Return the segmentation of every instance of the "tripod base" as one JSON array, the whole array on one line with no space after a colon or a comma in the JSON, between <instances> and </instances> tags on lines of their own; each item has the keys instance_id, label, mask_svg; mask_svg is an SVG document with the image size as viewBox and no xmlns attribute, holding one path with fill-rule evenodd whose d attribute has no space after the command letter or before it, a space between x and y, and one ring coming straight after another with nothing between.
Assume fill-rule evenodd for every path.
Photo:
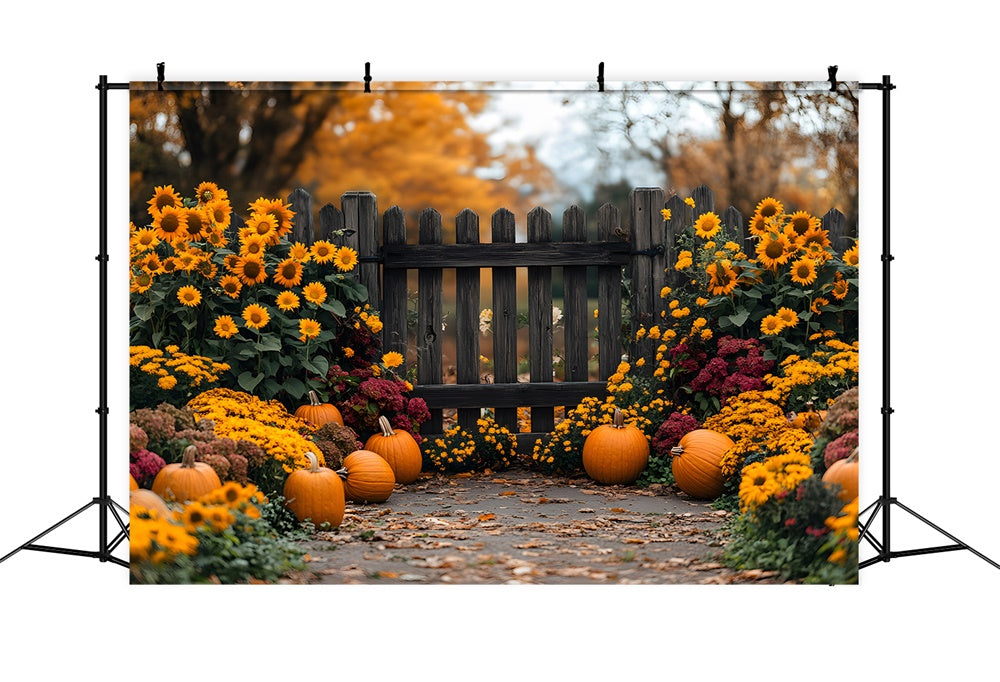
<instances>
[{"instance_id":1,"label":"tripod base","mask_svg":"<svg viewBox=\"0 0 1000 682\"><path fill-rule=\"evenodd\" d=\"M98 559L102 562L110 562L128 568L129 562L112 555L111 552L130 536L128 526L119 514L119 510L127 516L129 511L109 497L102 498L96 497L85 505L7 554L0 559L0 564L24 549L26 550L86 557ZM38 544L37 541L95 505L99 506L101 513L101 548L97 551L92 551ZM106 533L106 515L108 511L112 513L120 529L113 539L108 543Z\"/></svg>"},{"instance_id":2,"label":"tripod base","mask_svg":"<svg viewBox=\"0 0 1000 682\"><path fill-rule=\"evenodd\" d=\"M867 521L859 524L859 538L867 541L877 551L878 556L859 562L859 569L881 562L887 562L893 558L966 550L974 554L999 570L1000 564L965 543L901 503L894 497L881 497L859 513L859 519L870 510L873 510ZM880 511L885 510L887 517L892 506L896 506L953 541L953 544L898 551L892 551L889 546L888 535L888 528L885 528L886 535L885 544L878 541L874 536L871 530L872 524Z\"/></svg>"}]
</instances>

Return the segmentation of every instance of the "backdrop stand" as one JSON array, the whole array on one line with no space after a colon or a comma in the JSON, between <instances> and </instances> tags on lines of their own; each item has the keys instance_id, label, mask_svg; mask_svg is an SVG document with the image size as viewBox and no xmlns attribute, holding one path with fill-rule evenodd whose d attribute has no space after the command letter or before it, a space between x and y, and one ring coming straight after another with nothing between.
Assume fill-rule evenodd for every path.
<instances>
[{"instance_id":1,"label":"backdrop stand","mask_svg":"<svg viewBox=\"0 0 1000 682\"><path fill-rule=\"evenodd\" d=\"M865 522L859 524L859 538L865 539L879 555L859 562L859 569L881 562L888 562L893 558L967 550L1000 570L1000 564L965 543L898 501L890 492L890 417L894 410L890 406L890 264L894 257L890 253L890 173L890 92L895 88L888 75L884 75L880 83L861 83L860 88L882 90L883 113L883 248L881 257L883 276L883 400L881 409L883 428L882 461L882 494L877 500L859 513L859 519L871 509L871 514ZM951 540L953 544L895 551L891 549L891 509L895 505L918 520ZM872 525L880 511L882 512L882 541L876 538L872 530ZM832 83L836 67L830 67Z\"/></svg>"},{"instance_id":2,"label":"backdrop stand","mask_svg":"<svg viewBox=\"0 0 1000 682\"><path fill-rule=\"evenodd\" d=\"M99 406L96 411L99 416L99 495L83 506L1 558L0 564L22 550L28 550L93 558L127 567L130 563L111 554L129 535L128 526L119 512L127 519L129 512L108 495L108 362L108 299L107 206L108 202L107 181L107 93L109 89L128 89L128 83L109 84L105 75L101 75L97 87L99 94L99 229L100 251L96 258L99 262L100 274L99 297L100 306L99 329ZM99 542L97 551L38 544L39 540L95 505L99 511ZM108 519L109 513L114 517L119 529L114 538L108 539Z\"/></svg>"}]
</instances>

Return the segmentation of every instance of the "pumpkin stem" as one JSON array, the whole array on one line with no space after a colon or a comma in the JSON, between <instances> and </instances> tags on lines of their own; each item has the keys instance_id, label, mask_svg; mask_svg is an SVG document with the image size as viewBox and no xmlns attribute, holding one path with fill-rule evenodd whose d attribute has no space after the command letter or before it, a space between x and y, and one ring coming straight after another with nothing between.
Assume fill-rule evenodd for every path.
<instances>
[{"instance_id":1,"label":"pumpkin stem","mask_svg":"<svg viewBox=\"0 0 1000 682\"><path fill-rule=\"evenodd\" d=\"M318 394L315 390L310 389L308 393L309 400L311 406L320 406L321 404Z\"/></svg>"},{"instance_id":2,"label":"pumpkin stem","mask_svg":"<svg viewBox=\"0 0 1000 682\"><path fill-rule=\"evenodd\" d=\"M181 468L194 468L196 463L195 457L198 452L198 447L191 445L185 448L182 455Z\"/></svg>"},{"instance_id":3,"label":"pumpkin stem","mask_svg":"<svg viewBox=\"0 0 1000 682\"><path fill-rule=\"evenodd\" d=\"M348 476L348 471L346 467L343 467L335 471L335 472L341 479L346 481Z\"/></svg>"},{"instance_id":4,"label":"pumpkin stem","mask_svg":"<svg viewBox=\"0 0 1000 682\"><path fill-rule=\"evenodd\" d=\"M378 423L382 431L384 437L389 437L395 435L395 433L391 426L389 420L383 415L378 417Z\"/></svg>"},{"instance_id":5,"label":"pumpkin stem","mask_svg":"<svg viewBox=\"0 0 1000 682\"><path fill-rule=\"evenodd\" d=\"M315 473L319 473L319 468L318 459L314 453L310 452L306 452L305 455L308 460L310 465L308 471Z\"/></svg>"},{"instance_id":6,"label":"pumpkin stem","mask_svg":"<svg viewBox=\"0 0 1000 682\"><path fill-rule=\"evenodd\" d=\"M618 429L624 428L624 416L619 408L616 407L613 417L613 426Z\"/></svg>"},{"instance_id":7,"label":"pumpkin stem","mask_svg":"<svg viewBox=\"0 0 1000 682\"><path fill-rule=\"evenodd\" d=\"M856 446L850 455L846 459L847 462L854 463L858 462L859 454L859 450Z\"/></svg>"},{"instance_id":8,"label":"pumpkin stem","mask_svg":"<svg viewBox=\"0 0 1000 682\"><path fill-rule=\"evenodd\" d=\"M676 457L682 455L684 452L684 448L678 445L674 447L670 450L672 456Z\"/></svg>"}]
</instances>

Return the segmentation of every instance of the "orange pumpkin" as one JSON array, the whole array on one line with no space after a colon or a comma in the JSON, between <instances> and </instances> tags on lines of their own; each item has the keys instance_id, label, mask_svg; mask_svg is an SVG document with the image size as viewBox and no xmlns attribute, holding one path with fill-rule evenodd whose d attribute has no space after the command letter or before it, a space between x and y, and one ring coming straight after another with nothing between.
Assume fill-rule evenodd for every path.
<instances>
[{"instance_id":1,"label":"orange pumpkin","mask_svg":"<svg viewBox=\"0 0 1000 682\"><path fill-rule=\"evenodd\" d=\"M309 422L318 427L330 422L334 422L342 426L344 425L343 419L341 414L337 407L329 403L321 403L318 395L315 390L309 390L308 395L310 401L308 405L303 405L297 408L294 414L297 417Z\"/></svg>"},{"instance_id":2,"label":"orange pumpkin","mask_svg":"<svg viewBox=\"0 0 1000 682\"><path fill-rule=\"evenodd\" d=\"M622 410L615 408L612 424L603 424L594 429L585 440L582 455L583 464L587 474L597 482L605 484L629 484L635 481L648 463L649 445L645 435L636 426L624 424Z\"/></svg>"},{"instance_id":3,"label":"orange pumpkin","mask_svg":"<svg viewBox=\"0 0 1000 682\"><path fill-rule=\"evenodd\" d=\"M344 460L342 469L337 472L344 480L345 497L349 500L360 503L379 502L387 500L393 491L395 480L392 469L386 460L376 453L362 449L350 453Z\"/></svg>"},{"instance_id":4,"label":"orange pumpkin","mask_svg":"<svg viewBox=\"0 0 1000 682\"><path fill-rule=\"evenodd\" d=\"M721 469L722 458L726 451L736 445L727 435L706 429L696 429L684 435L677 446L672 449L672 470L677 486L684 492L693 497L700 499L716 499L723 491L724 478Z\"/></svg>"},{"instance_id":5,"label":"orange pumpkin","mask_svg":"<svg viewBox=\"0 0 1000 682\"><path fill-rule=\"evenodd\" d=\"M343 483L337 473L328 468L319 466L317 457L313 452L306 452L310 464L309 468L297 470L288 475L283 488L283 495L286 500L285 504L295 515L300 522L307 519L316 525L329 524L330 528L338 528L342 521L345 509L345 496Z\"/></svg>"},{"instance_id":6,"label":"orange pumpkin","mask_svg":"<svg viewBox=\"0 0 1000 682\"><path fill-rule=\"evenodd\" d=\"M184 502L196 499L222 485L217 473L207 464L195 461L195 456L198 451L196 446L191 445L184 450L181 462L166 465L156 474L151 490L167 501L177 501Z\"/></svg>"},{"instance_id":7,"label":"orange pumpkin","mask_svg":"<svg viewBox=\"0 0 1000 682\"><path fill-rule=\"evenodd\" d=\"M404 430L398 431L393 430L389 421L385 416L380 416L378 420L381 432L373 435L366 441L364 449L377 453L385 459L394 473L395 481L404 484L409 484L416 480L421 472L422 464L422 458L419 446L411 434Z\"/></svg>"},{"instance_id":8,"label":"orange pumpkin","mask_svg":"<svg viewBox=\"0 0 1000 682\"><path fill-rule=\"evenodd\" d=\"M823 481L831 485L840 485L838 497L845 502L849 502L859 495L859 474L858 451L856 447L851 455L835 462L828 468L822 477Z\"/></svg>"},{"instance_id":9,"label":"orange pumpkin","mask_svg":"<svg viewBox=\"0 0 1000 682\"><path fill-rule=\"evenodd\" d=\"M131 491L139 489L138 483L133 476L129 473L129 490Z\"/></svg>"},{"instance_id":10,"label":"orange pumpkin","mask_svg":"<svg viewBox=\"0 0 1000 682\"><path fill-rule=\"evenodd\" d=\"M170 511L165 501L158 495L150 490L138 488L130 492L130 508L134 509L139 508L143 508L151 512L155 511L159 516L159 518L170 518Z\"/></svg>"}]
</instances>

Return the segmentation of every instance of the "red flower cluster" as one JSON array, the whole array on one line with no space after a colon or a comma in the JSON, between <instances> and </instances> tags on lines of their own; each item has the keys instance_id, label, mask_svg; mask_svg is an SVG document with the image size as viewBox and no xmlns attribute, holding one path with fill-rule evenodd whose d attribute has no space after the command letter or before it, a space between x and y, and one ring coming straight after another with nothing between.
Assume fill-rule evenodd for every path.
<instances>
[{"instance_id":1,"label":"red flower cluster","mask_svg":"<svg viewBox=\"0 0 1000 682\"><path fill-rule=\"evenodd\" d=\"M677 446L683 436L692 431L701 427L700 422L693 416L674 411L659 427L653 437L651 443L653 457L662 457L668 455L673 447Z\"/></svg>"},{"instance_id":2,"label":"red flower cluster","mask_svg":"<svg viewBox=\"0 0 1000 682\"><path fill-rule=\"evenodd\" d=\"M431 417L424 399L408 397L410 389L407 383L395 377L375 377L371 367L353 369L346 371L338 365L332 365L328 371L327 379L330 390L330 400L339 405L345 425L353 429L363 440L379 431L378 416L385 416L394 428L408 431L420 443L419 427Z\"/></svg>"}]
</instances>

